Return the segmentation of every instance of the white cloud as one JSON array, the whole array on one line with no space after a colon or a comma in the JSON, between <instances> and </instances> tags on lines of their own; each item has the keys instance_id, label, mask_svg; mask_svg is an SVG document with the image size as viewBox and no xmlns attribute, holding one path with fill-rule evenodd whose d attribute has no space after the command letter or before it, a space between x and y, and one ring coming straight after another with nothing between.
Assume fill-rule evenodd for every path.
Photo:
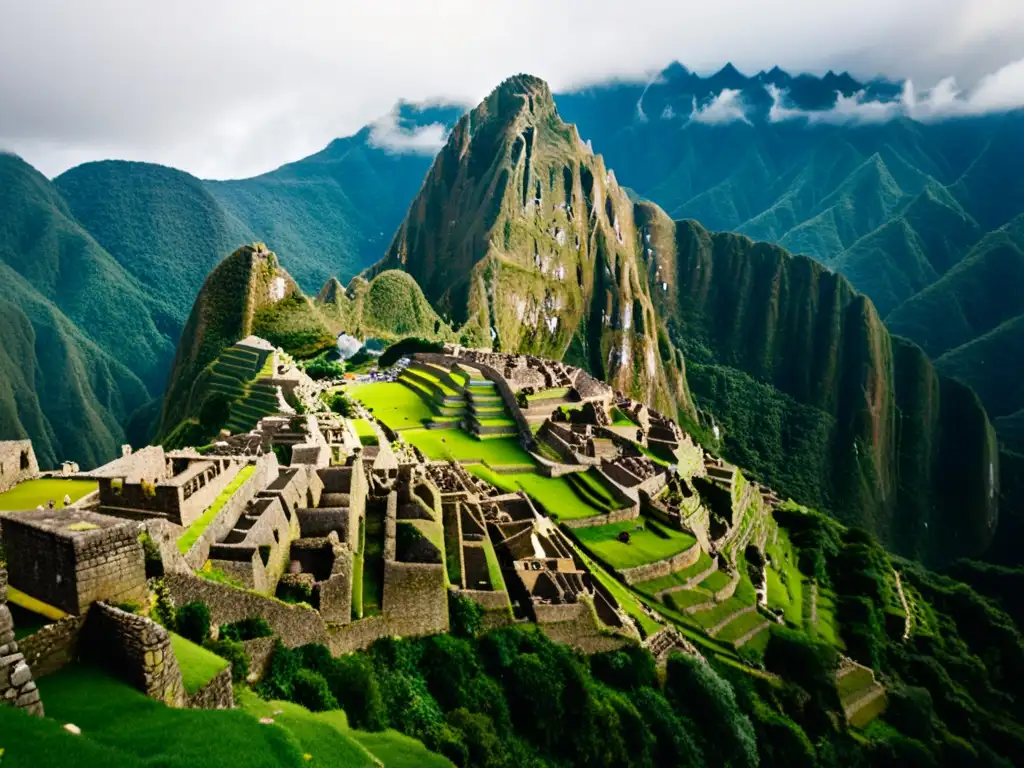
<instances>
[{"instance_id":1,"label":"white cloud","mask_svg":"<svg viewBox=\"0 0 1024 768\"><path fill-rule=\"evenodd\" d=\"M518 0L514 3L449 0L418 4L404 0L289 2L281 0L176 0L172 2L125 2L121 0L0 0L0 141L50 176L81 160L120 157L166 163L208 177L252 175L309 154L373 121L402 98L419 101L435 97L476 103L509 74L526 71L546 79L557 92L614 78L643 82L675 58L699 72L710 73L730 59L741 71L754 72L777 64L790 71L848 70L863 78L879 73L931 83L952 72L966 86L1024 51L1024 3L1019 0L850 0L812 3L808 0L721 0L710 4L659 0ZM991 100L1003 99L1004 85L993 81Z\"/></svg>"},{"instance_id":2,"label":"white cloud","mask_svg":"<svg viewBox=\"0 0 1024 768\"><path fill-rule=\"evenodd\" d=\"M789 105L786 93L773 85L766 86L773 102L768 115L769 121L805 120L809 123L876 123L902 117L924 122L956 117L1002 112L1024 108L1024 58L981 78L970 91L960 91L953 76L944 78L933 87L919 92L911 80L905 81L900 98L892 100L869 100L863 91L848 97L838 93L835 105L828 110L804 110Z\"/></svg>"},{"instance_id":3,"label":"white cloud","mask_svg":"<svg viewBox=\"0 0 1024 768\"><path fill-rule=\"evenodd\" d=\"M415 127L405 127L399 124L397 107L386 115L372 123L369 141L371 145L382 148L396 154L435 154L443 147L447 139L447 129L442 123L436 123Z\"/></svg>"},{"instance_id":4,"label":"white cloud","mask_svg":"<svg viewBox=\"0 0 1024 768\"><path fill-rule=\"evenodd\" d=\"M693 105L689 120L693 122L716 125L738 122L750 123L747 113L747 109L740 91L733 89L723 89L719 94L702 106L698 106L696 98L693 99Z\"/></svg>"}]
</instances>

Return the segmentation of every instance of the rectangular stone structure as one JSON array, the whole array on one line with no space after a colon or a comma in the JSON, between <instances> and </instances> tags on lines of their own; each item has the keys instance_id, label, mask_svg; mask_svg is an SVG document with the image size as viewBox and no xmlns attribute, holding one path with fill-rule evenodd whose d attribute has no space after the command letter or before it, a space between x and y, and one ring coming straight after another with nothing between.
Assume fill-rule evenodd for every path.
<instances>
[{"instance_id":1,"label":"rectangular stone structure","mask_svg":"<svg viewBox=\"0 0 1024 768\"><path fill-rule=\"evenodd\" d=\"M2 515L4 545L7 555L10 584L31 596L71 614L84 614L93 602L100 600L112 602L143 602L147 593L144 556L138 537L139 527L137 523L78 509L46 509Z\"/></svg>"}]
</instances>

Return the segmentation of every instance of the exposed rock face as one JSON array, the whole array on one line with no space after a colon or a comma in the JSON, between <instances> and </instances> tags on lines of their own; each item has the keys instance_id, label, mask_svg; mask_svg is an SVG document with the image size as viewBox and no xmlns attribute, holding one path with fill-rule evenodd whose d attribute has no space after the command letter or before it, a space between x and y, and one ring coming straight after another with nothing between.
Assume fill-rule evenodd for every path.
<instances>
[{"instance_id":1,"label":"exposed rock face","mask_svg":"<svg viewBox=\"0 0 1024 768\"><path fill-rule=\"evenodd\" d=\"M997 518L998 464L993 433L984 410L969 389L940 377L919 349L889 336L872 304L845 280L814 262L738 235L712 234L692 222L673 222L657 205L631 202L602 162L558 116L545 83L522 74L505 81L455 127L384 258L369 274L400 267L414 276L435 306L462 328L463 344L555 357L579 365L628 394L686 422L697 415L689 393L693 389L710 434L723 435L725 454L787 495L838 514L845 522L868 527L899 552L938 561L983 550L993 535Z\"/></svg>"},{"instance_id":2,"label":"exposed rock face","mask_svg":"<svg viewBox=\"0 0 1024 768\"><path fill-rule=\"evenodd\" d=\"M14 638L14 622L7 604L7 572L0 568L0 704L7 704L23 709L30 714L42 717L44 713L44 708L30 669Z\"/></svg>"},{"instance_id":3,"label":"exposed rock face","mask_svg":"<svg viewBox=\"0 0 1024 768\"><path fill-rule=\"evenodd\" d=\"M637 204L637 218L655 253L648 275L662 289L653 291L657 312L688 356L691 387L698 404L724 426L726 453L788 495L837 513L846 523L871 529L897 551L935 562L983 550L993 536L998 506L998 463L994 433L979 400L967 387L940 376L919 347L889 335L871 302L854 290L847 280L805 257L792 257L783 249L733 234L711 234L694 222L673 222L653 204Z\"/></svg>"},{"instance_id":4,"label":"exposed rock face","mask_svg":"<svg viewBox=\"0 0 1024 768\"><path fill-rule=\"evenodd\" d=\"M633 218L633 205L600 159L582 143L576 129L560 120L545 82L521 74L502 83L482 104L461 119L438 157L384 259L370 270L370 276L395 267L411 273L440 312L462 327L466 344L572 360L622 390L667 412L692 411L679 357L666 338L660 340L644 273L641 244Z\"/></svg>"}]
</instances>

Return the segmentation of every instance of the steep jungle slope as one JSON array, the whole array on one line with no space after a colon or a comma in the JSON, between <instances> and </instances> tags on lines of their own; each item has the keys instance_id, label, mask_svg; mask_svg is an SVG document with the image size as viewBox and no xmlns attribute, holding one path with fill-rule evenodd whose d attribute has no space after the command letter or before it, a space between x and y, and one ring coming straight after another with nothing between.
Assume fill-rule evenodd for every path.
<instances>
[{"instance_id":1,"label":"steep jungle slope","mask_svg":"<svg viewBox=\"0 0 1024 768\"><path fill-rule=\"evenodd\" d=\"M651 234L650 278L662 288L653 292L657 314L666 322L671 339L685 352L689 382L706 427L719 432L726 455L785 493L836 513L845 522L874 530L889 546L904 554L939 562L963 552L981 552L990 541L997 519L998 467L994 434L977 396L964 385L939 376L920 348L890 336L869 300L855 291L849 282L806 257L793 257L780 248L731 233L712 234L693 221L673 222L653 204L639 203L636 217L645 240Z\"/></svg>"},{"instance_id":2,"label":"steep jungle slope","mask_svg":"<svg viewBox=\"0 0 1024 768\"><path fill-rule=\"evenodd\" d=\"M166 374L166 366L173 344L168 337L169 315L166 305L157 294L146 290L119 265L77 222L53 185L36 170L16 156L0 154L0 261L21 275L43 297L50 301L102 349L134 373L149 387L159 389Z\"/></svg>"},{"instance_id":3,"label":"steep jungle slope","mask_svg":"<svg viewBox=\"0 0 1024 768\"><path fill-rule=\"evenodd\" d=\"M680 356L659 333L644 273L643 250L633 222L632 203L601 160L581 142L575 128L559 119L548 85L536 78L520 75L506 80L455 126L385 255L366 275L402 268L413 276L441 315L461 327L465 343L574 360L621 389L670 413L692 413Z\"/></svg>"},{"instance_id":4,"label":"steep jungle slope","mask_svg":"<svg viewBox=\"0 0 1024 768\"><path fill-rule=\"evenodd\" d=\"M201 181L188 173L156 164L110 160L80 165L57 177L53 182L76 217L108 252L129 272L170 304L177 322L173 337L176 341L203 279L222 257L231 252L238 243L253 240L253 234L226 212Z\"/></svg>"},{"instance_id":5,"label":"steep jungle slope","mask_svg":"<svg viewBox=\"0 0 1024 768\"><path fill-rule=\"evenodd\" d=\"M335 337L319 310L302 294L294 280L279 264L275 254L258 243L241 247L225 259L210 273L197 297L177 349L165 396L159 434L164 439L181 426L183 422L197 417L206 394L204 372L225 348L254 333L294 354L312 355L334 344Z\"/></svg>"}]
</instances>

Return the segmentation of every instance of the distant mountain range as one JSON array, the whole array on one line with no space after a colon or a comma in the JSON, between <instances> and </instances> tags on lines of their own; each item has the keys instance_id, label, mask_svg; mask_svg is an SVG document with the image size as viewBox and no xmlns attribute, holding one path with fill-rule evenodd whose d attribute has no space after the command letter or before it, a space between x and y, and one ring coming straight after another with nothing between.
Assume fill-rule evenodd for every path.
<instances>
[{"instance_id":1,"label":"distant mountain range","mask_svg":"<svg viewBox=\"0 0 1024 768\"><path fill-rule=\"evenodd\" d=\"M522 250L524 276L551 256L540 247L553 233L521 227L502 202L510 189L536 195L497 173L498 135L488 144L474 127L462 140L477 154L443 161L428 178L430 155L400 150L429 125L450 131L464 108L400 104L384 130L376 123L312 156L251 179L207 182L168 167L117 161L86 163L50 181L16 158L0 157L0 268L10 289L0 302L5 342L0 353L0 436L32 436L44 464L71 457L89 465L112 455L128 434L137 443L152 434L176 345L202 282L218 262L244 242L261 241L281 255L301 292L312 297L335 274L343 283L387 254L384 266L409 268L443 317L480 341L497 341L548 354L559 351L643 389L663 407L690 401L679 363L651 326L644 333L658 344L654 374L629 377L620 359L609 356L615 333L593 336L605 313L624 323L624 300L640 304L630 317L653 326L676 314L652 291L653 318L642 283L623 293L624 272L607 246L630 236L624 213L571 260L557 290L533 292L523 307L501 307L469 277L485 242ZM1024 175L1020 113L924 122L900 117L901 86L885 80L861 83L845 73L794 77L776 68L748 78L730 66L704 78L675 63L649 82L608 84L553 97L562 118L578 126L579 142L566 139L564 156L536 157L534 165L557 177L566 157L590 175L616 170L602 185L637 199L653 200L674 220L695 219L707 230L738 232L810 256L869 296L892 331L921 344L941 372L968 382L981 396L1007 450L1024 450L1024 390L1016 374L1024 357L1024 303L1021 298ZM524 317L560 323L546 332L524 330ZM884 120L862 117L872 99L883 105ZM694 366L723 363L715 349L711 358L694 357ZM446 215L450 233L430 230ZM539 171L535 183L556 189ZM690 355L683 338L671 342ZM433 192L414 199L423 184ZM603 259L607 269L589 272Z\"/></svg>"}]
</instances>

